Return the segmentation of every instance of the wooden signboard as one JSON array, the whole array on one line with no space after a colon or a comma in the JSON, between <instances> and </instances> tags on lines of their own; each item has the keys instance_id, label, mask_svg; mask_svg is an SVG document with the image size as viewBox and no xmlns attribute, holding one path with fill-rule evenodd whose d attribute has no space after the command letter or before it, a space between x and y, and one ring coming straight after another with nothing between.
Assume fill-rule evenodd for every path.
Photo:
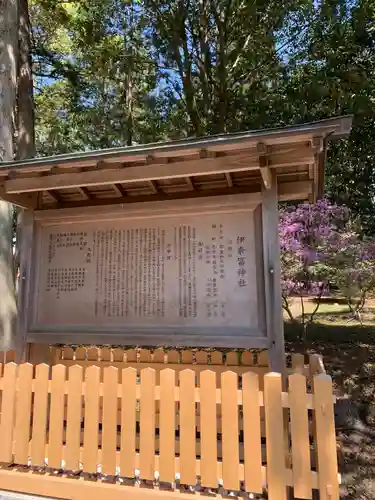
<instances>
[{"instance_id":1,"label":"wooden signboard","mask_svg":"<svg viewBox=\"0 0 375 500\"><path fill-rule=\"evenodd\" d=\"M107 343L155 345L159 344L244 347L263 347L267 343L265 320L263 250L261 231L261 213L258 195L238 195L215 198L126 205L98 210L86 209L68 214L51 211L39 214L35 223L35 244L32 260L36 265L33 272L28 335L35 340L48 337L50 342Z\"/></svg>"}]
</instances>

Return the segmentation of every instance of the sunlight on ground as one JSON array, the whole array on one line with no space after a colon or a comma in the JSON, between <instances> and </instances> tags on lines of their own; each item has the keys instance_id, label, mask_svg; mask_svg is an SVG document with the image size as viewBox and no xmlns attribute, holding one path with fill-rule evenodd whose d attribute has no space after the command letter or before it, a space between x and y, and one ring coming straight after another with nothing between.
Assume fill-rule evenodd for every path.
<instances>
[{"instance_id":1,"label":"sunlight on ground","mask_svg":"<svg viewBox=\"0 0 375 500\"><path fill-rule=\"evenodd\" d=\"M321 303L315 316L314 323L327 323L346 324L349 322L359 322L351 315L349 308L346 304L336 303L332 302L332 303ZM367 301L365 308L361 314L362 323L368 325L375 325L375 300ZM300 317L302 309L300 299L293 299L291 308L293 316L296 318ZM317 305L312 300L306 299L304 301L304 309L307 314L312 313ZM284 310L284 318L287 322L290 319Z\"/></svg>"}]
</instances>

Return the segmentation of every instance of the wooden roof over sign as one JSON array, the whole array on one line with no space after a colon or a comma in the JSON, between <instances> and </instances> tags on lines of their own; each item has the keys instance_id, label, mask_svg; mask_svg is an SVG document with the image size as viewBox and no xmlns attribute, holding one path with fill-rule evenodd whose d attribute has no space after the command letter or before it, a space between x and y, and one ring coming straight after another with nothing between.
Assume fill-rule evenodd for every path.
<instances>
[{"instance_id":1,"label":"wooden roof over sign","mask_svg":"<svg viewBox=\"0 0 375 500\"><path fill-rule=\"evenodd\" d=\"M323 195L324 169L327 141L346 136L350 133L352 116L345 116L289 127L253 131L177 141L62 155L18 161L0 163L0 198L22 207L32 209L50 209L122 203L253 192L269 187L272 178L271 169L276 169L279 196L280 200L298 200L315 199Z\"/></svg>"}]
</instances>

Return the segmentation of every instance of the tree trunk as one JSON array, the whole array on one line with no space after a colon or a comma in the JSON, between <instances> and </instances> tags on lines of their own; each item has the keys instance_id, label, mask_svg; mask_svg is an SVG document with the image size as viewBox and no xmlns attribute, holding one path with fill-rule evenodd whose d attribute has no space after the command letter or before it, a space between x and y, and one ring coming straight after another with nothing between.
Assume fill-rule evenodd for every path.
<instances>
[{"instance_id":1,"label":"tree trunk","mask_svg":"<svg viewBox=\"0 0 375 500\"><path fill-rule=\"evenodd\" d=\"M18 90L17 151L17 159L21 160L35 156L34 119L33 87L31 57L31 46L30 33L31 29L28 6L28 0L19 0L19 43Z\"/></svg>"},{"instance_id":2,"label":"tree trunk","mask_svg":"<svg viewBox=\"0 0 375 500\"><path fill-rule=\"evenodd\" d=\"M28 5L28 0L18 0L19 7L18 42L18 80L17 109L16 158L21 160L35 156L34 110L32 69L31 54L31 29ZM17 274L20 267L20 250L22 238L22 229L24 225L24 210L15 207L17 214L17 225L14 263ZM17 357L22 358L24 354L26 346L26 338L22 337L20 333L17 336ZM19 279L23 279L20 275Z\"/></svg>"},{"instance_id":3,"label":"tree trunk","mask_svg":"<svg viewBox=\"0 0 375 500\"><path fill-rule=\"evenodd\" d=\"M14 156L13 140L14 122L16 103L17 73L18 45L18 0L0 0L0 161L12 161ZM16 346L16 319L17 315L13 266L13 253L12 249L13 231L13 213L12 206L4 201L0 201L0 327L0 349L6 350Z\"/></svg>"}]
</instances>

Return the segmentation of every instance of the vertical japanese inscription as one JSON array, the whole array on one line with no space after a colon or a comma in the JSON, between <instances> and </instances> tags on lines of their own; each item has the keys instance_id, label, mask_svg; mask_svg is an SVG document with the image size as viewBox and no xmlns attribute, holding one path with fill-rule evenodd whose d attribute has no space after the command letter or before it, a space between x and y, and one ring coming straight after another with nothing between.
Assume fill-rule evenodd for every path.
<instances>
[{"instance_id":1,"label":"vertical japanese inscription","mask_svg":"<svg viewBox=\"0 0 375 500\"><path fill-rule=\"evenodd\" d=\"M117 326L145 325L184 326L250 326L257 313L253 232L250 214L245 212L237 214L206 215L190 217L151 219L152 220L91 223L85 225L77 224L77 231L66 231L47 228L42 249L46 264L41 275L43 285L39 294L38 318L41 323L65 323L69 317L69 323ZM57 299L60 307L55 308Z\"/></svg>"},{"instance_id":2,"label":"vertical japanese inscription","mask_svg":"<svg viewBox=\"0 0 375 500\"><path fill-rule=\"evenodd\" d=\"M161 250L165 244L165 231L153 228L137 228L132 230L126 229L96 231L94 237L96 251L94 255L95 265L95 317L127 317L131 316L140 318L155 317L163 317L165 312L164 256Z\"/></svg>"}]
</instances>

